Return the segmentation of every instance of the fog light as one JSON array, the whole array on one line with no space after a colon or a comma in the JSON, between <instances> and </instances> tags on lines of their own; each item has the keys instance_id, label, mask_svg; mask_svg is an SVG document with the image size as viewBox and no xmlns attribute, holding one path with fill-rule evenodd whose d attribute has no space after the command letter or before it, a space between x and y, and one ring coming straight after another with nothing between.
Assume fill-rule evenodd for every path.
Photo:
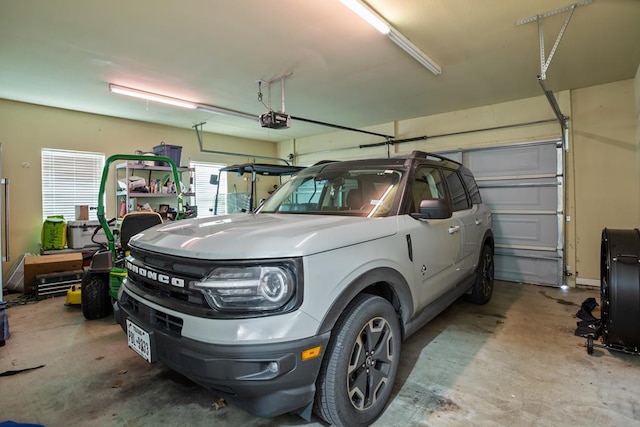
<instances>
[{"instance_id":1,"label":"fog light","mask_svg":"<svg viewBox=\"0 0 640 427\"><path fill-rule=\"evenodd\" d=\"M267 370L272 373L277 373L279 369L278 367L278 363L276 362L270 362L267 367Z\"/></svg>"}]
</instances>

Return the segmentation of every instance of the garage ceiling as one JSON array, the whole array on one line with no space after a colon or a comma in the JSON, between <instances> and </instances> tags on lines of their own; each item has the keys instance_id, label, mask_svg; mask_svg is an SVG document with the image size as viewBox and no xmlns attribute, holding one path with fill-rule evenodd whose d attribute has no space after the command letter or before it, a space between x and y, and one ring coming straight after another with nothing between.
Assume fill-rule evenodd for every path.
<instances>
[{"instance_id":1,"label":"garage ceiling","mask_svg":"<svg viewBox=\"0 0 640 427\"><path fill-rule=\"evenodd\" d=\"M258 80L269 81L293 72L286 82L286 112L292 115L356 128L539 95L543 94L536 78L541 70L536 22L518 26L516 21L572 4L570 0L515 1L511 0L370 0L368 4L442 67L442 75L434 75L336 0L311 1L203 0L113 0L106 2L78 0L0 1L0 98L187 128L204 121L204 131L274 141L332 132L330 128L295 121L289 130L261 129L256 121L161 105L110 93L107 84L112 83L257 115L267 110L257 100ZM548 70L546 86L555 92L633 78L640 63L640 0L597 0L576 10ZM543 19L547 55L566 17L565 12ZM280 109L280 85L272 86L272 107Z\"/></svg>"}]
</instances>

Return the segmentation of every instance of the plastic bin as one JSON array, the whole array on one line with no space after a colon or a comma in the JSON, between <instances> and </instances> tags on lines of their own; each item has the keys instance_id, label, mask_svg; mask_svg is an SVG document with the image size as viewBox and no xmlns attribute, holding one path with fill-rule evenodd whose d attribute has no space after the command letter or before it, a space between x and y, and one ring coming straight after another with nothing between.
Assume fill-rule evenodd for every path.
<instances>
[{"instance_id":1,"label":"plastic bin","mask_svg":"<svg viewBox=\"0 0 640 427\"><path fill-rule=\"evenodd\" d=\"M178 167L180 166L181 156L182 147L174 145L166 144L163 141L160 145L154 146L154 154L167 157L174 161L174 162ZM169 166L168 163L160 161L156 161L156 166Z\"/></svg>"}]
</instances>

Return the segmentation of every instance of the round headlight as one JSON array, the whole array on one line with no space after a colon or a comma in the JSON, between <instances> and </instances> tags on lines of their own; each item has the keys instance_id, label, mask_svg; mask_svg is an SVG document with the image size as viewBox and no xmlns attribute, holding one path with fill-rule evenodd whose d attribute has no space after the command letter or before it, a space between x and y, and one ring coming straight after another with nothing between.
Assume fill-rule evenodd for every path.
<instances>
[{"instance_id":1,"label":"round headlight","mask_svg":"<svg viewBox=\"0 0 640 427\"><path fill-rule=\"evenodd\" d=\"M277 303L286 301L290 295L290 286L291 280L283 270L278 268L265 268L258 287L259 293L267 300L271 302Z\"/></svg>"}]
</instances>

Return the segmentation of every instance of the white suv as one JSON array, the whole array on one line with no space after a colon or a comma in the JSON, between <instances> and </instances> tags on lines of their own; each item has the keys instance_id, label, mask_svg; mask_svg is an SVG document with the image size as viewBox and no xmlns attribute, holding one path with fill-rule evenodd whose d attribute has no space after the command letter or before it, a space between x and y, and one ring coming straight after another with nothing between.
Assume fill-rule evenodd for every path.
<instances>
[{"instance_id":1,"label":"white suv","mask_svg":"<svg viewBox=\"0 0 640 427\"><path fill-rule=\"evenodd\" d=\"M320 163L303 170L282 186L254 212L168 223L145 231L130 240L131 255L127 260L128 273L115 304L117 318L127 334L130 347L150 362L160 362L199 383L218 392L252 414L269 417L292 411L310 419L312 409L327 422L340 426L365 426L376 420L389 400L400 359L401 342L463 294L474 303L486 304L492 295L494 243L490 210L483 204L472 173L461 164L439 156L416 151L406 158L378 159Z\"/></svg>"}]
</instances>

